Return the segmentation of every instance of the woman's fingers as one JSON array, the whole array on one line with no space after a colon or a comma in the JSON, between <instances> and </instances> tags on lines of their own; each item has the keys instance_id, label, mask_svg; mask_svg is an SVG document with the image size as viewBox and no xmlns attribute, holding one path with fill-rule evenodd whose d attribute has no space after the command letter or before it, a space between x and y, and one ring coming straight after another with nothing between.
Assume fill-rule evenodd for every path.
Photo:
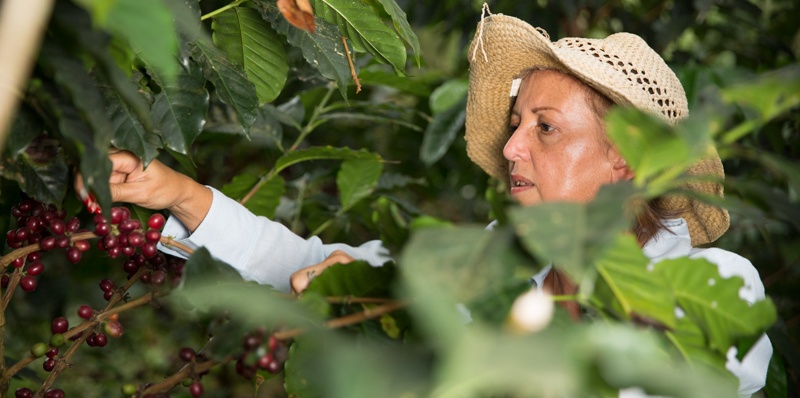
<instances>
[{"instance_id":1,"label":"woman's fingers","mask_svg":"<svg viewBox=\"0 0 800 398\"><path fill-rule=\"evenodd\" d=\"M312 279L322 273L327 268L336 264L346 264L356 260L352 257L343 251L337 250L329 255L326 259L319 263L299 270L293 273L290 278L291 287L293 292L299 294L307 288Z\"/></svg>"}]
</instances>

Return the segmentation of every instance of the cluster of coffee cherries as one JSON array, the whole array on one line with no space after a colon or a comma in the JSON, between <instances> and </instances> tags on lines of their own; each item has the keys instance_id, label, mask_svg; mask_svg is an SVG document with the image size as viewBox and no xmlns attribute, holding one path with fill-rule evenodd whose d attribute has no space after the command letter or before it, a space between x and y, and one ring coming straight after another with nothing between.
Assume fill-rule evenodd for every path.
<instances>
[{"instance_id":1,"label":"cluster of coffee cherries","mask_svg":"<svg viewBox=\"0 0 800 398\"><path fill-rule=\"evenodd\" d=\"M161 238L161 230L165 224L165 217L158 212L150 216L145 229L139 220L130 218L130 211L124 207L115 207L111 209L110 220L106 220L100 213L94 216L95 227L94 232L101 237L97 244L98 249L107 252L110 257L115 258L122 256L128 257L123 264L123 270L131 277L143 267L147 267L149 271L141 275L140 282L158 287L169 283L174 287L179 282L183 272L184 260L171 256L167 256L157 250L157 244ZM100 285L106 300L110 300L115 290L114 284L109 280L103 280Z\"/></svg>"},{"instance_id":2,"label":"cluster of coffee cherries","mask_svg":"<svg viewBox=\"0 0 800 398\"><path fill-rule=\"evenodd\" d=\"M16 398L30 398L34 396L34 391L28 388L24 387L16 390L15 395ZM44 398L61 398L65 397L64 391L60 389L49 389L44 393Z\"/></svg>"},{"instance_id":3,"label":"cluster of coffee cherries","mask_svg":"<svg viewBox=\"0 0 800 398\"><path fill-rule=\"evenodd\" d=\"M268 335L266 340L264 331L259 329L244 336L242 344L243 352L237 359L235 369L238 374L247 379L252 379L255 375L258 369L262 369L270 373L277 373L281 371L288 356L288 348L285 342L277 338L272 334Z\"/></svg>"},{"instance_id":4,"label":"cluster of coffee cherries","mask_svg":"<svg viewBox=\"0 0 800 398\"><path fill-rule=\"evenodd\" d=\"M10 248L15 249L28 245L39 244L40 250L34 251L25 256L14 259L12 263L13 267L19 269L28 264L24 274L19 281L20 287L25 291L30 292L36 289L38 283L36 277L44 271L44 265L42 261L42 252L57 249L64 249L68 262L76 264L81 260L82 253L90 249L89 241L79 240L72 241L72 235L86 231L81 229L80 220L75 217L67 219L65 211L57 209L54 205L46 205L30 198L26 198L12 208L11 213L16 220L17 227L6 232L6 242ZM10 279L8 273L4 273L0 281L3 288L7 287Z\"/></svg>"}]
</instances>

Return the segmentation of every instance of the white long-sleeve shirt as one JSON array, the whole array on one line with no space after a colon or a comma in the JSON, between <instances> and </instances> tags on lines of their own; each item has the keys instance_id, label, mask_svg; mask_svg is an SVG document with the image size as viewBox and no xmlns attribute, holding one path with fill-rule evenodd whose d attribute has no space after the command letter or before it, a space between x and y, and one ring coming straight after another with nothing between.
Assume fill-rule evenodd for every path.
<instances>
[{"instance_id":1,"label":"white long-sleeve shirt","mask_svg":"<svg viewBox=\"0 0 800 398\"><path fill-rule=\"evenodd\" d=\"M290 288L290 277L293 272L322 261L335 250L341 250L356 259L365 261L377 267L391 260L390 253L379 240L371 241L359 246L351 246L343 244L324 244L316 236L304 240L280 223L255 215L235 201L215 189L211 188L213 195L212 205L205 218L192 234L174 217L169 217L161 235L171 236L177 241L194 249L203 246L216 258L231 265L246 279L273 286L277 290L288 292ZM717 265L721 276L725 278L736 276L743 278L744 284L739 297L751 303L765 298L765 291L758 272L748 260L734 253L716 248L692 248L687 223L682 219L666 220L665 225L670 231L661 231L643 247L644 254L654 262L677 257L703 258ZM739 392L740 396L749 396L765 386L767 369L772 353L772 346L767 336L763 335L740 362L736 357L736 348L732 347L728 352L726 366L740 381ZM532 277L532 281L538 286L542 284L550 268L546 268ZM644 396L638 391L633 389L621 390L620 397L631 398ZM161 251L181 257L186 257L184 253L171 248L160 246Z\"/></svg>"}]
</instances>

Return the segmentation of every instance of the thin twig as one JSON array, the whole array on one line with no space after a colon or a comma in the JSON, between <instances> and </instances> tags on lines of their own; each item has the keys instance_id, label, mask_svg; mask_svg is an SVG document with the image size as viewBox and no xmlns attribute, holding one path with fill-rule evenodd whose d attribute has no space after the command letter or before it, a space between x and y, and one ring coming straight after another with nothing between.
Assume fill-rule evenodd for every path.
<instances>
[{"instance_id":1,"label":"thin twig","mask_svg":"<svg viewBox=\"0 0 800 398\"><path fill-rule=\"evenodd\" d=\"M203 21L209 18L211 18L219 14L237 6L246 1L247 0L237 0L229 4L202 16L201 16L200 20Z\"/></svg>"},{"instance_id":2,"label":"thin twig","mask_svg":"<svg viewBox=\"0 0 800 398\"><path fill-rule=\"evenodd\" d=\"M403 308L408 305L408 301L393 301L386 304L370 309L366 309L365 311L351 314L330 320L325 323L325 327L331 329L335 329L359 323L367 320L376 318L390 312ZM296 328L274 333L273 336L279 340L287 340L295 337L305 332L303 328Z\"/></svg>"},{"instance_id":3,"label":"thin twig","mask_svg":"<svg viewBox=\"0 0 800 398\"><path fill-rule=\"evenodd\" d=\"M192 255L195 251L193 249L179 242L173 240L172 237L162 236L160 241L164 246L177 248L182 251L188 255Z\"/></svg>"},{"instance_id":4,"label":"thin twig","mask_svg":"<svg viewBox=\"0 0 800 398\"><path fill-rule=\"evenodd\" d=\"M145 396L151 394L168 391L175 386L194 374L200 374L209 370L213 367L219 364L225 364L233 359L233 356L229 355L224 358L220 361L209 360L202 362L191 362L186 364L177 372L161 381L146 388L134 396L135 397Z\"/></svg>"},{"instance_id":5,"label":"thin twig","mask_svg":"<svg viewBox=\"0 0 800 398\"><path fill-rule=\"evenodd\" d=\"M356 95L361 91L361 87L359 79L356 73L354 65L346 42L346 38L343 36L340 37L344 46L345 52L347 58L351 73L351 75L356 85Z\"/></svg>"}]
</instances>

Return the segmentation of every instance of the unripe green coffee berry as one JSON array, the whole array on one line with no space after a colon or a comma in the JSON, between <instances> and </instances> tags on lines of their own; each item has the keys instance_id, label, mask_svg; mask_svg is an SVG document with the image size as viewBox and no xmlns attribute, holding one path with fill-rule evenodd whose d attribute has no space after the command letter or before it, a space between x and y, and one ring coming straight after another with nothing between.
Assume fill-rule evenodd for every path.
<instances>
[{"instance_id":1,"label":"unripe green coffee berry","mask_svg":"<svg viewBox=\"0 0 800 398\"><path fill-rule=\"evenodd\" d=\"M134 384L128 383L127 383L122 386L122 390L123 394L128 395L132 395L136 393L137 392L137 388Z\"/></svg>"},{"instance_id":2,"label":"unripe green coffee berry","mask_svg":"<svg viewBox=\"0 0 800 398\"><path fill-rule=\"evenodd\" d=\"M64 344L65 340L64 336L60 333L59 333L52 335L52 336L50 340L50 344L55 347L58 347Z\"/></svg>"},{"instance_id":3,"label":"unripe green coffee berry","mask_svg":"<svg viewBox=\"0 0 800 398\"><path fill-rule=\"evenodd\" d=\"M191 378L187 378L182 381L182 385L185 387L189 387L192 384L194 380Z\"/></svg>"},{"instance_id":4,"label":"unripe green coffee berry","mask_svg":"<svg viewBox=\"0 0 800 398\"><path fill-rule=\"evenodd\" d=\"M34 344L31 348L31 354L35 357L37 358L43 356L47 353L48 349L48 347L45 343L41 342Z\"/></svg>"}]
</instances>

